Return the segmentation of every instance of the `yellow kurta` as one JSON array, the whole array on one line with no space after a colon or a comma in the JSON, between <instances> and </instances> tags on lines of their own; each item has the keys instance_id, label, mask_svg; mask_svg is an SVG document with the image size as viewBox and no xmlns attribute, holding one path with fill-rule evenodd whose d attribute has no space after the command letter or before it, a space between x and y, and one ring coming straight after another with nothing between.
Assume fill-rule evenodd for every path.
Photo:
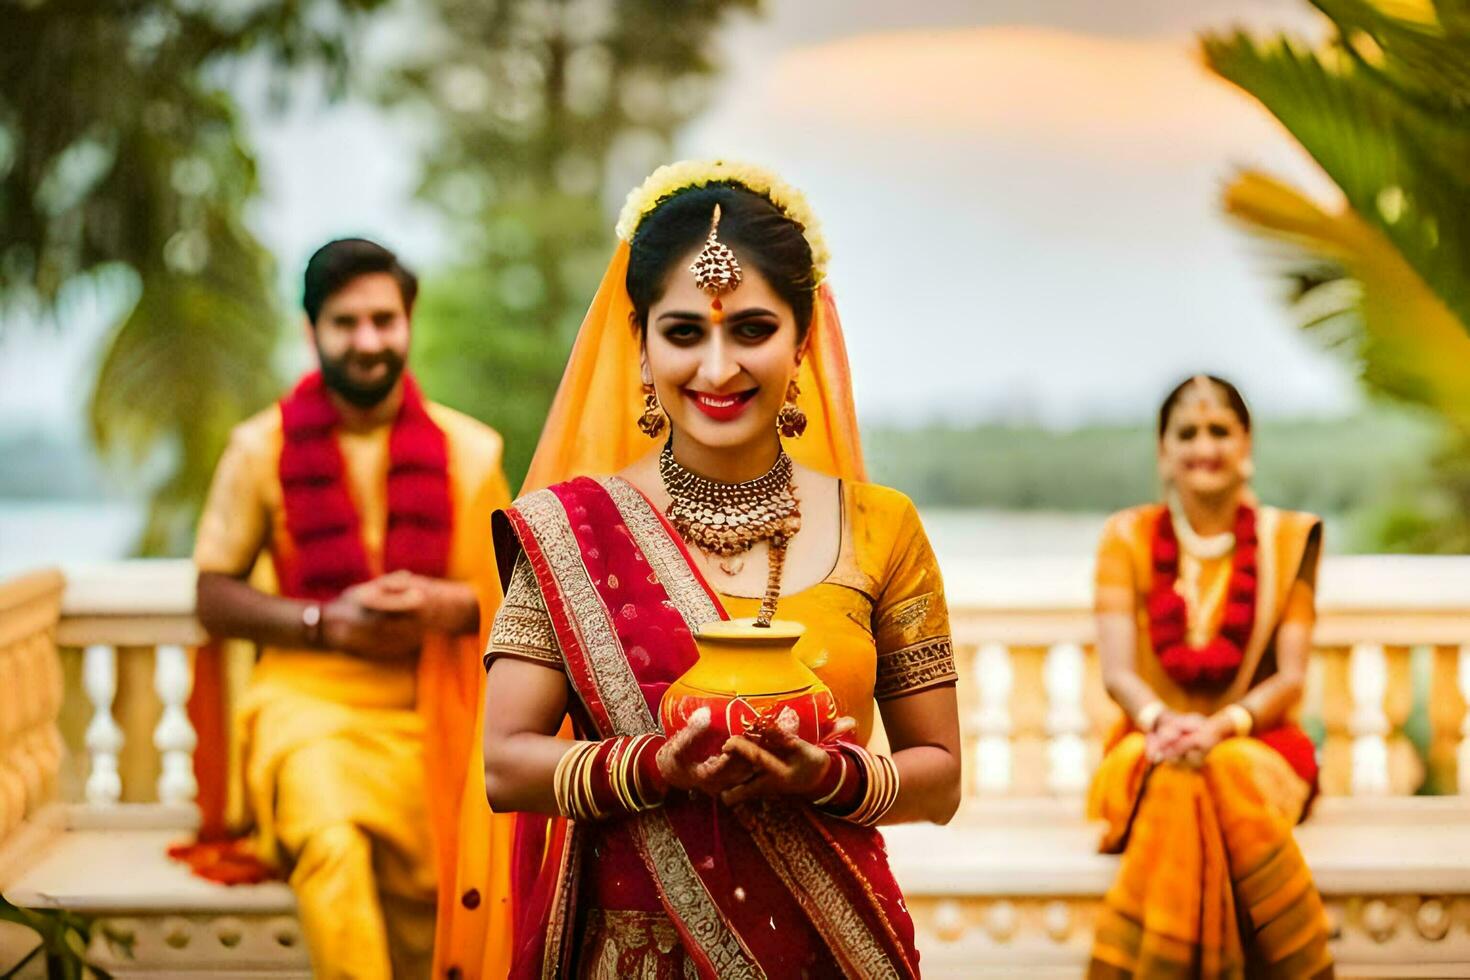
<instances>
[{"instance_id":1,"label":"yellow kurta","mask_svg":"<svg viewBox=\"0 0 1470 980\"><path fill-rule=\"evenodd\" d=\"M426 716L419 661L375 662L341 653L263 647L235 723L242 750L244 801L255 826L262 859L288 867L317 976L359 977L428 976L434 938L437 865L428 804L432 780L426 776ZM238 425L218 466L198 534L194 559L199 571L245 576L263 553L288 556L294 545L286 528L278 471L282 442L281 412L274 407ZM494 431L455 411L428 402L429 415L446 436L454 524L448 578L472 583L484 594L496 588L488 516L510 499L501 468L501 440ZM338 432L347 489L356 507L369 562L378 569L387 525L388 424L367 430ZM455 655L446 638L435 638L419 660Z\"/></svg>"}]
</instances>

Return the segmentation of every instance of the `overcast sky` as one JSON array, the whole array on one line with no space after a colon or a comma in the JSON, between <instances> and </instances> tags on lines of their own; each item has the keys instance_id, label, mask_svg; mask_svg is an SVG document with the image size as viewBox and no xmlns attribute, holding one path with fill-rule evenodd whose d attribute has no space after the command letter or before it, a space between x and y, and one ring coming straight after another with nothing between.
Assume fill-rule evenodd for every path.
<instances>
[{"instance_id":1,"label":"overcast sky","mask_svg":"<svg viewBox=\"0 0 1470 980\"><path fill-rule=\"evenodd\" d=\"M1318 27L1306 4L1236 0L968 0L767 0L768 17L742 20L721 38L729 69L710 111L679 139L682 155L724 155L769 164L809 193L834 253L830 276L844 318L861 416L866 420L1026 420L1066 426L1094 419L1147 418L1170 383L1204 369L1235 378L1264 415L1337 414L1358 404L1350 372L1297 336L1281 306L1262 250L1219 217L1218 191L1236 165L1258 165L1300 181L1330 201L1332 190L1263 110L1198 67L1191 35L1205 26ZM265 194L253 223L293 283L311 249L345 232L377 235L423 266L436 261L444 242L432 214L411 200L416 175L412 134L370 107L305 101L285 117L260 117L254 127ZM24 418L72 428L80 413L100 316L81 310L78 328L61 337L14 331L0 346L0 413L12 423Z\"/></svg>"}]
</instances>

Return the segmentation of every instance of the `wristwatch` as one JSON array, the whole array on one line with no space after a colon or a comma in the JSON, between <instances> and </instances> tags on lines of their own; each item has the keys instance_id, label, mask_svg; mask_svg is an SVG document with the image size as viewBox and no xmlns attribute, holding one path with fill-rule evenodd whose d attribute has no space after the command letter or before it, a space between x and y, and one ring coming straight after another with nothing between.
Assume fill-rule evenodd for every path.
<instances>
[{"instance_id":1,"label":"wristwatch","mask_svg":"<svg viewBox=\"0 0 1470 980\"><path fill-rule=\"evenodd\" d=\"M316 646L321 645L323 630L323 612L321 604L313 602L306 605L302 610L301 619L305 632L306 641L309 645Z\"/></svg>"}]
</instances>

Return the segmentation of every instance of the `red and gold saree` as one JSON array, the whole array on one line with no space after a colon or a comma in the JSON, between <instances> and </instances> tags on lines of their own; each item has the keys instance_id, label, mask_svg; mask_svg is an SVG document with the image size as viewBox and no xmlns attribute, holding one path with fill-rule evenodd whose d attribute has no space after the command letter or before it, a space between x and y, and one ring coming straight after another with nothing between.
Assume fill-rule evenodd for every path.
<instances>
[{"instance_id":1,"label":"red and gold saree","mask_svg":"<svg viewBox=\"0 0 1470 980\"><path fill-rule=\"evenodd\" d=\"M639 969L642 975L707 977L917 977L912 926L878 832L831 818L802 803L768 799L732 809L708 797L678 794L653 811L594 824L526 819L518 836L517 878L522 890L512 977L613 976ZM571 712L578 737L600 739L658 731L657 708L664 690L697 659L691 630L726 614L668 523L634 487L619 479L579 478L530 495L496 517L497 558L505 578L522 552L541 592L575 697Z\"/></svg>"}]
</instances>

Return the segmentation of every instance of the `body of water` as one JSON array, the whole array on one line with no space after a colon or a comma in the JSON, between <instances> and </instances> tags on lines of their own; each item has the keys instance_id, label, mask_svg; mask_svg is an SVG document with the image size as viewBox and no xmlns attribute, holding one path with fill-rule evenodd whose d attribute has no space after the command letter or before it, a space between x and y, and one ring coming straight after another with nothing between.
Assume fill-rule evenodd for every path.
<instances>
[{"instance_id":1,"label":"body of water","mask_svg":"<svg viewBox=\"0 0 1470 980\"><path fill-rule=\"evenodd\" d=\"M138 505L124 501L57 501L0 499L0 577L63 563L109 560L127 557L143 526L144 514Z\"/></svg>"},{"instance_id":2,"label":"body of water","mask_svg":"<svg viewBox=\"0 0 1470 980\"><path fill-rule=\"evenodd\" d=\"M142 527L143 510L130 502L0 500L0 577L39 567L67 563L126 558ZM932 508L922 510L923 521L941 562L981 558L1074 556L1092 554L1106 515Z\"/></svg>"}]
</instances>

